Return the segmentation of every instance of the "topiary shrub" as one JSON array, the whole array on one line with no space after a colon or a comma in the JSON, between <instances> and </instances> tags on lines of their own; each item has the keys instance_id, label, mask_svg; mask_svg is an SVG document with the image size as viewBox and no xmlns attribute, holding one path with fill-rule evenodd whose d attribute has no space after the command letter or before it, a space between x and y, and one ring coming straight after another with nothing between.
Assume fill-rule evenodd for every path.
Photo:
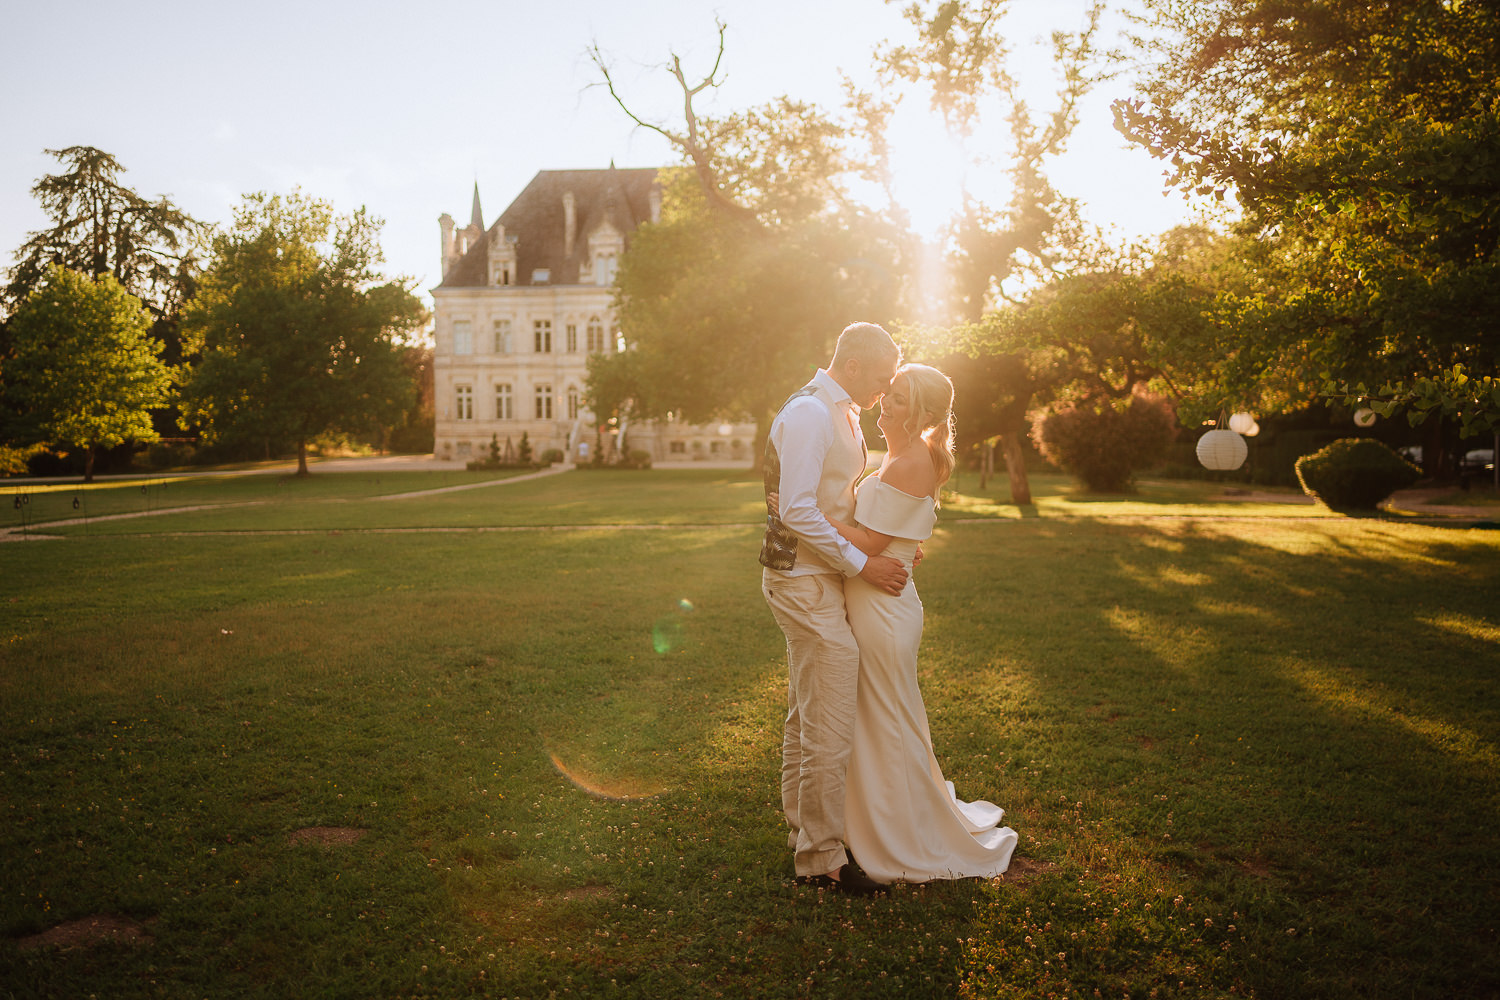
<instances>
[{"instance_id":1,"label":"topiary shrub","mask_svg":"<svg viewBox=\"0 0 1500 1000\"><path fill-rule=\"evenodd\" d=\"M1121 405L1109 400L1067 404L1045 413L1034 423L1033 434L1042 455L1050 462L1078 478L1089 491L1104 493L1128 492L1134 472L1155 466L1163 460L1175 435L1175 419L1165 400L1138 393Z\"/></svg>"},{"instance_id":2,"label":"topiary shrub","mask_svg":"<svg viewBox=\"0 0 1500 1000\"><path fill-rule=\"evenodd\" d=\"M1412 486L1421 476L1420 470L1380 442L1366 438L1346 438L1335 441L1318 451L1301 457L1295 464L1297 477L1305 492L1335 511L1366 511L1376 509L1377 505L1397 490Z\"/></svg>"}]
</instances>

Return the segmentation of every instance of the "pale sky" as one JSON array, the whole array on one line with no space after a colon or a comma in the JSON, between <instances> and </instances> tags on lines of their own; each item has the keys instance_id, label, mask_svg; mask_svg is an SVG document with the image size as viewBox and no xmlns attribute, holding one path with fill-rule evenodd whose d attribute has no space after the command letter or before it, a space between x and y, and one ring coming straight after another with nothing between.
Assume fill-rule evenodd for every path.
<instances>
[{"instance_id":1,"label":"pale sky","mask_svg":"<svg viewBox=\"0 0 1500 1000\"><path fill-rule=\"evenodd\" d=\"M643 118L680 122L680 98L661 66L676 51L690 72L707 73L716 47L715 14L728 25L724 88L698 102L701 113L723 115L787 94L832 108L841 102L840 71L867 86L873 81L872 54L884 38L909 39L899 6L872 0L448 0L301 0L229 5L192 0L0 0L0 267L8 267L28 232L48 224L29 192L37 177L61 169L43 150L90 144L113 154L126 169L122 180L148 199L163 195L204 222L226 222L244 192L304 190L346 212L363 205L386 222L381 236L388 273L417 277L424 292L440 280L438 215L447 212L466 223L476 180L488 226L539 170L668 165L678 160L661 136L630 123L601 86L586 49L594 41L610 56L618 84ZM1118 83L1090 97L1070 153L1050 171L1059 190L1084 201L1086 218L1129 239L1159 232L1192 216L1179 194L1162 191L1163 166L1113 132L1107 103L1127 90ZM1052 29L1079 27L1087 0L1016 0L1010 26L1017 62L1041 107L1055 85L1041 37ZM917 158L913 169L951 177L952 169Z\"/></svg>"}]
</instances>

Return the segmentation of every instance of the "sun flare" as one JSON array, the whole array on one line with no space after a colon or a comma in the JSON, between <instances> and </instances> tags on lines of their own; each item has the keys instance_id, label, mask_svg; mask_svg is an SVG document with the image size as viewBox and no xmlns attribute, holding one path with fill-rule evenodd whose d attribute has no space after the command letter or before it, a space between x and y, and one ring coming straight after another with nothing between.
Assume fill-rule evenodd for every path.
<instances>
[{"instance_id":1,"label":"sun flare","mask_svg":"<svg viewBox=\"0 0 1500 1000\"><path fill-rule=\"evenodd\" d=\"M912 226L923 237L932 237L957 215L961 208L968 175L969 158L961 141L948 131L941 118L921 103L903 102L892 117L889 128L891 184L896 201L910 214Z\"/></svg>"}]
</instances>

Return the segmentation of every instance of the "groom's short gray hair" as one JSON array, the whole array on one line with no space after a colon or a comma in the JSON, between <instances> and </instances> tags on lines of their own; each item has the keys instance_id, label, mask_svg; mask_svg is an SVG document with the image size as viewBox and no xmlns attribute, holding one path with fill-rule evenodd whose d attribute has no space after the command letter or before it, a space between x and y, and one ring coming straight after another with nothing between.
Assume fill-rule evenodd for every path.
<instances>
[{"instance_id":1,"label":"groom's short gray hair","mask_svg":"<svg viewBox=\"0 0 1500 1000\"><path fill-rule=\"evenodd\" d=\"M834 369L850 359L854 359L866 364L894 360L900 362L901 351L888 332L879 325L868 322L856 322L845 328L838 339L831 364Z\"/></svg>"}]
</instances>

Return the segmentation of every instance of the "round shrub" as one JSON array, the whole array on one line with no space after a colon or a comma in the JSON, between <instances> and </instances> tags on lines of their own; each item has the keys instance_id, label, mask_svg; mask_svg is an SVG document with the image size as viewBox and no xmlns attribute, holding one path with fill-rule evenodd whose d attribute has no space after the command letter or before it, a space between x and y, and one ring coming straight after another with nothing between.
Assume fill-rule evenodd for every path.
<instances>
[{"instance_id":1,"label":"round shrub","mask_svg":"<svg viewBox=\"0 0 1500 1000\"><path fill-rule=\"evenodd\" d=\"M190 441L162 439L146 448L144 465L151 469L165 469L182 467L193 463L197 456L196 448Z\"/></svg>"},{"instance_id":2,"label":"round shrub","mask_svg":"<svg viewBox=\"0 0 1500 1000\"><path fill-rule=\"evenodd\" d=\"M1366 438L1345 438L1333 442L1319 451L1300 457L1295 464L1298 479L1306 493L1336 511L1374 510L1380 502L1397 490L1412 486L1420 477L1420 470L1380 442Z\"/></svg>"},{"instance_id":3,"label":"round shrub","mask_svg":"<svg viewBox=\"0 0 1500 1000\"><path fill-rule=\"evenodd\" d=\"M1163 460L1175 434L1175 419L1165 400L1137 393L1122 405L1106 400L1067 404L1045 413L1034 424L1034 435L1040 452L1048 461L1077 477L1090 492L1112 493L1127 492L1134 472L1155 466Z\"/></svg>"}]
</instances>

